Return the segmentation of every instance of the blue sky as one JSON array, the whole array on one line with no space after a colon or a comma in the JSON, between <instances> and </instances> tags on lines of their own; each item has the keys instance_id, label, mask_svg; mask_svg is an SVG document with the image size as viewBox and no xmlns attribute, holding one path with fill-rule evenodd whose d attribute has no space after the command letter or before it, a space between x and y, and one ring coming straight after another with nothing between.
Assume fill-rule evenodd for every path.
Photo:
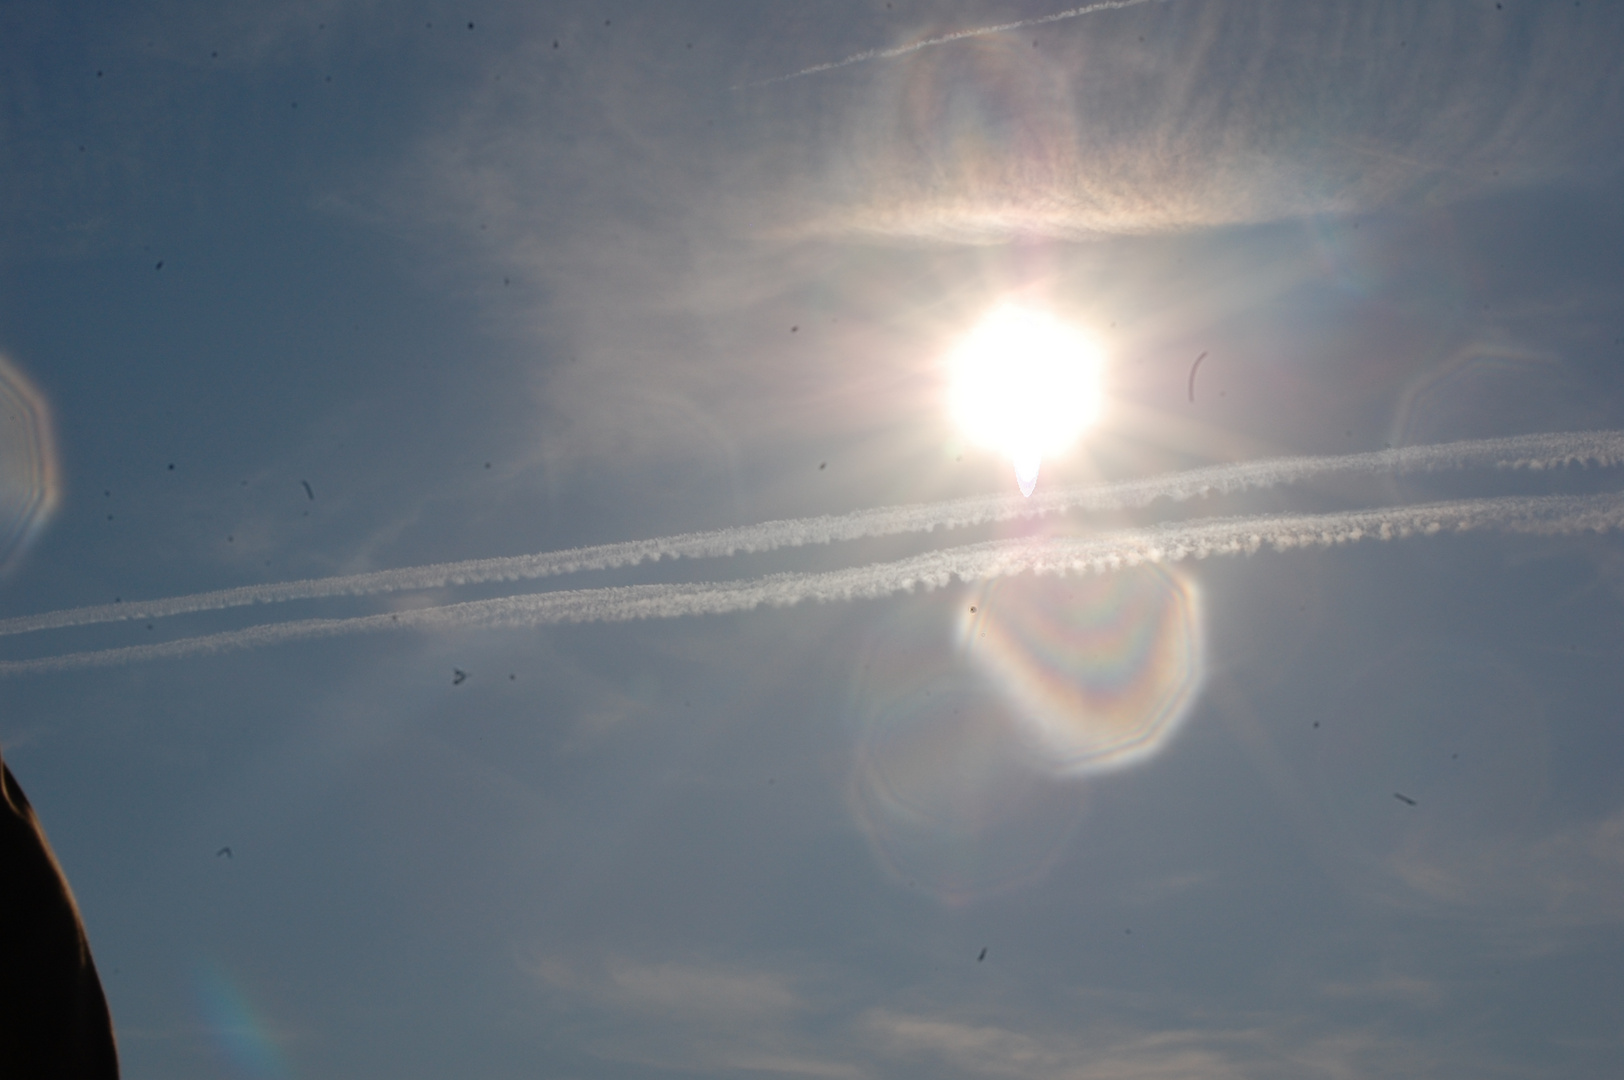
<instances>
[{"instance_id":1,"label":"blue sky","mask_svg":"<svg viewBox=\"0 0 1624 1080\"><path fill-rule=\"evenodd\" d=\"M13 365L0 439L0 509L10 516L0 618L786 522L782 547L81 624L3 636L5 757L35 804L78 896L132 1077L1419 1077L1608 1075L1619 1070L1624 814L1616 783L1623 602L1617 435L1579 452L1493 443L1471 465L1352 466L1346 456L1453 442L1624 429L1624 15L1601 3L1161 0L1055 19L1066 8L1033 2L10 4L0 13L0 353ZM1104 408L1071 452L1045 459L1035 498L1195 469L1314 458L1293 480L1110 506L1079 494L1068 512L983 514L952 529L858 529L847 515L907 504L944 523L969 498L1019 504L1009 460L969 441L946 410L947 357L1000 302L1017 301L1079 326L1105 356ZM679 614L703 583L867 573L875 594ZM1061 573L932 579L911 589L889 566L972 544ZM1237 554L1219 547L1129 567L1132 555L1243 518ZM640 587L582 594L579 621L554 622L544 592ZM853 539L818 542L815 517L855 530ZM770 579L781 600L824 586Z\"/></svg>"}]
</instances>

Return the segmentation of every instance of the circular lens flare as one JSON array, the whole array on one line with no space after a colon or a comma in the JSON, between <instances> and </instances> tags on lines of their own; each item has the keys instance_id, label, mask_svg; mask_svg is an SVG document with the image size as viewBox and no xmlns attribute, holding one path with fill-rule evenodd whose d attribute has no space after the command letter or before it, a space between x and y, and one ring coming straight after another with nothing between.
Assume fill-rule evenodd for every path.
<instances>
[{"instance_id":1,"label":"circular lens flare","mask_svg":"<svg viewBox=\"0 0 1624 1080\"><path fill-rule=\"evenodd\" d=\"M1084 793L1076 783L1034 765L1019 715L953 646L952 614L939 597L905 600L870 635L853 682L850 713L857 732L849 805L882 864L897 879L952 905L968 904L1037 882L1059 861L1086 811Z\"/></svg>"},{"instance_id":2,"label":"circular lens flare","mask_svg":"<svg viewBox=\"0 0 1624 1080\"><path fill-rule=\"evenodd\" d=\"M972 440L1006 455L1012 461L1022 494L1030 496L1043 458L1065 451L1099 415L1102 356L1096 343L1081 331L1047 313L1005 303L992 311L966 337L948 357L951 374L950 411Z\"/></svg>"},{"instance_id":3,"label":"circular lens flare","mask_svg":"<svg viewBox=\"0 0 1624 1080\"><path fill-rule=\"evenodd\" d=\"M993 581L978 591L968 613L961 614L960 639L973 662L1000 688L1025 721L1028 744L1045 766L1064 776L1109 771L1149 758L1165 746L1188 712L1203 677L1203 631L1198 590L1182 575L1161 566L1143 566L1109 574L1067 578L1024 576Z\"/></svg>"}]
</instances>

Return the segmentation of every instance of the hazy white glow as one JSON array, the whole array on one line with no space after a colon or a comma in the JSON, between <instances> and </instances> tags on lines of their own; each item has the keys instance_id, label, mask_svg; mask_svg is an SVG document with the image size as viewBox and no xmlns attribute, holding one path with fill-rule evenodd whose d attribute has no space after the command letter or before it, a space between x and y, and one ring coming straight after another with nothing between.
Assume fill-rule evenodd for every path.
<instances>
[{"instance_id":1,"label":"hazy white glow","mask_svg":"<svg viewBox=\"0 0 1624 1080\"><path fill-rule=\"evenodd\" d=\"M1098 347L1087 335L1049 314L1006 304L988 314L951 354L951 414L974 441L1006 455L1012 461L1022 494L1031 496L1042 459L1065 451L1099 415L1102 359Z\"/></svg>"}]
</instances>

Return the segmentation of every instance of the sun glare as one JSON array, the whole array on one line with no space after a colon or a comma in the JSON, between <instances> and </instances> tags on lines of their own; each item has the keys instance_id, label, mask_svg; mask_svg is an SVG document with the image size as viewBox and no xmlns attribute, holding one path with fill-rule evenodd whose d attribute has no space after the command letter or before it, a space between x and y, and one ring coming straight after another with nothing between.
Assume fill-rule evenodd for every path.
<instances>
[{"instance_id":1,"label":"sun glare","mask_svg":"<svg viewBox=\"0 0 1624 1080\"><path fill-rule=\"evenodd\" d=\"M1064 452L1099 415L1102 358L1097 344L1080 330L1047 313L1005 304L990 312L953 351L950 357L952 415L973 441L1006 455L1012 462L1022 494L1031 496L1042 459Z\"/></svg>"}]
</instances>

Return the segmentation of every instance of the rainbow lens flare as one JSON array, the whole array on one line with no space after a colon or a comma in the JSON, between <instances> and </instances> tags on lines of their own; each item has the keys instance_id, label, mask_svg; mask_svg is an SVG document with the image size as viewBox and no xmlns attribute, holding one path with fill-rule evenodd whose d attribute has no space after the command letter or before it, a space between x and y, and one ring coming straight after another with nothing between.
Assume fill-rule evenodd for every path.
<instances>
[{"instance_id":1,"label":"rainbow lens flare","mask_svg":"<svg viewBox=\"0 0 1624 1080\"><path fill-rule=\"evenodd\" d=\"M46 400L22 371L0 355L0 573L12 568L43 528L56 507L59 496L59 475L50 414Z\"/></svg>"},{"instance_id":2,"label":"rainbow lens flare","mask_svg":"<svg viewBox=\"0 0 1624 1080\"><path fill-rule=\"evenodd\" d=\"M1199 688L1204 671L1204 641L1199 595L1192 582L1172 569L1151 565L1091 576L1057 577L1026 575L989 582L960 613L960 644L971 662L995 684L1025 722L1025 739L1045 766L1067 776L1105 771L1143 760L1159 751L1176 732Z\"/></svg>"}]
</instances>

